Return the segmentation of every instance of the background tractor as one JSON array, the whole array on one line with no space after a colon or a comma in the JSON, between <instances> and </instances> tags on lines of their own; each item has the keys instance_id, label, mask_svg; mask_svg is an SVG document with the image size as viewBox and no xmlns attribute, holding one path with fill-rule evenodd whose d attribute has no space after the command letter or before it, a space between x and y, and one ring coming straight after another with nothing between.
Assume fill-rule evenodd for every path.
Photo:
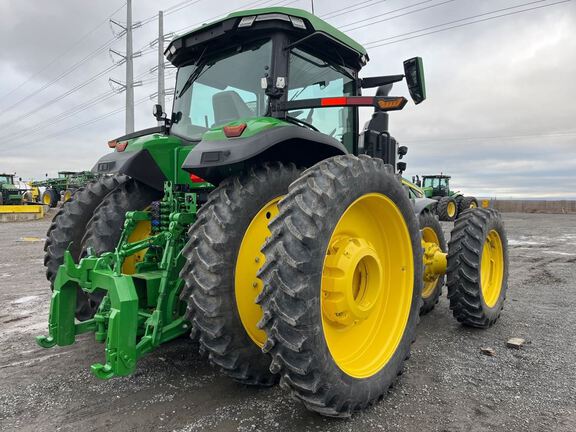
<instances>
[{"instance_id":1,"label":"background tractor","mask_svg":"<svg viewBox=\"0 0 576 432\"><path fill-rule=\"evenodd\" d=\"M14 182L15 174L0 174L0 205L16 205L23 204L24 195L28 191L22 188Z\"/></svg>"},{"instance_id":2,"label":"background tractor","mask_svg":"<svg viewBox=\"0 0 576 432\"><path fill-rule=\"evenodd\" d=\"M413 178L413 182L420 186L426 197L439 201L435 211L442 221L453 221L460 214L468 208L478 208L478 200L474 197L462 195L459 191L455 191L451 190L449 184L450 176L441 175L425 175L420 178Z\"/></svg>"},{"instance_id":3,"label":"background tractor","mask_svg":"<svg viewBox=\"0 0 576 432\"><path fill-rule=\"evenodd\" d=\"M346 417L379 401L401 372L415 335L425 284L434 292L446 276L451 307L456 318L465 325L487 328L498 319L506 293L508 264L506 235L498 212L485 209L469 209L456 222L449 245L420 229L434 201L409 197L398 173L406 168L396 160L406 152L388 132L388 111L402 110L408 99L389 95L393 83L406 79L414 103L426 99L421 58L404 61L404 74L361 78L357 75L369 59L364 47L322 20L302 10L278 7L238 12L173 39L165 54L178 71L173 109L168 117L157 104L153 115L165 125L122 136L107 143L114 150L97 161L93 171L102 176L76 192L55 217L47 234L45 264L53 291L47 335L36 339L45 348L74 344L78 334L93 333L96 340L106 344L105 362L91 365L92 372L102 380L135 372L138 359L163 343L190 332L213 364L240 383L267 387L279 382L309 409L327 416ZM375 111L359 135L359 107L369 106ZM376 96L362 96L363 89L377 88Z\"/></svg>"},{"instance_id":4,"label":"background tractor","mask_svg":"<svg viewBox=\"0 0 576 432\"><path fill-rule=\"evenodd\" d=\"M43 188L42 194L39 194L40 202L51 207L56 207L59 201L65 202L69 200L77 189L85 185L97 176L91 171L60 171L57 178L48 178L46 173L46 179L32 182L31 185L34 188Z\"/></svg>"}]
</instances>

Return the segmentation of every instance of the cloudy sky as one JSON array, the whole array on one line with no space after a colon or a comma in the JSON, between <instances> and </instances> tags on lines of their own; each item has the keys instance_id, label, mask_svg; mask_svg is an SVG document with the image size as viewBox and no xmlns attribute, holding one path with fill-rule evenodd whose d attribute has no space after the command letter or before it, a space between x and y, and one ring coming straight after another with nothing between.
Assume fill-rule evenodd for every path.
<instances>
[{"instance_id":1,"label":"cloudy sky","mask_svg":"<svg viewBox=\"0 0 576 432\"><path fill-rule=\"evenodd\" d=\"M392 114L391 129L398 140L409 147L407 175L442 172L453 175L453 186L478 196L576 198L576 2L556 0L377 0L365 1L315 0L315 13L367 46L371 61L362 72L363 76L402 73L402 60L418 55L424 58L428 100L417 107L410 103L402 112ZM126 13L123 0L101 0L94 2L71 0L1 0L0 5L0 123L3 138L0 142L0 171L16 172L24 178L36 178L62 170L88 169L107 150L106 141L124 132L123 94L112 94L107 78L124 81L123 66L114 67L106 44L115 36L107 20L116 11L113 18L122 22ZM155 92L155 74L148 73L158 59L148 43L157 37L157 22L152 18L159 8L173 12L165 17L165 32L179 31L248 6L282 5L310 9L310 0L232 1L134 0L134 20L145 23L133 33L135 50L144 49L142 56L135 59L135 75L145 84L135 90L136 107L136 129L154 126L149 95ZM116 51L125 51L122 38L110 44ZM404 83L396 86L392 94L407 95ZM173 86L173 79L167 79L167 87ZM362 117L369 118L367 108Z\"/></svg>"}]
</instances>

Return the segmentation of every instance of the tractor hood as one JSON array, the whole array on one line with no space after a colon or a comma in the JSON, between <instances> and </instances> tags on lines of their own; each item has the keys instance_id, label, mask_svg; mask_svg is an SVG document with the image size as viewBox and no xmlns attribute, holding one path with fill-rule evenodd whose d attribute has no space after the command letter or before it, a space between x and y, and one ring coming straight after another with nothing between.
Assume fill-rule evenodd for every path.
<instances>
[{"instance_id":1,"label":"tractor hood","mask_svg":"<svg viewBox=\"0 0 576 432\"><path fill-rule=\"evenodd\" d=\"M357 42L326 22L306 11L292 8L272 7L235 12L220 20L202 26L175 38L169 45L165 51L165 56L176 67L193 63L208 50L212 51L224 47L239 43L257 36L282 31L294 34L295 39L308 38L307 42L313 43L316 48L324 52L337 52L339 57L347 64L359 69L367 63L368 57L366 50Z\"/></svg>"}]
</instances>

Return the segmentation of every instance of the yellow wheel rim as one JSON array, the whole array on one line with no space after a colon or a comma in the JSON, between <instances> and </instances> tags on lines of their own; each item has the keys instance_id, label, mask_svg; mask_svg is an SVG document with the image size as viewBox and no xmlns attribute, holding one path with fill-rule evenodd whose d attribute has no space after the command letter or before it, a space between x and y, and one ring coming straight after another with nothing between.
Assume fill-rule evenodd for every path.
<instances>
[{"instance_id":1,"label":"yellow wheel rim","mask_svg":"<svg viewBox=\"0 0 576 432\"><path fill-rule=\"evenodd\" d=\"M402 214L394 202L382 194L373 193L362 196L350 205L341 217L332 234L324 263L321 287L321 305L323 333L333 359L342 371L353 377L366 378L378 373L391 359L403 337L411 309L414 271L413 256L410 234Z\"/></svg>"},{"instance_id":2,"label":"yellow wheel rim","mask_svg":"<svg viewBox=\"0 0 576 432\"><path fill-rule=\"evenodd\" d=\"M484 301L488 307L493 307L497 302L500 296L502 285L504 269L504 258L502 242L497 230L491 230L488 234L483 247L481 262L481 289Z\"/></svg>"},{"instance_id":3,"label":"yellow wheel rim","mask_svg":"<svg viewBox=\"0 0 576 432\"><path fill-rule=\"evenodd\" d=\"M432 243L436 244L439 248L441 247L440 242L436 233L431 227L424 227L422 230L422 240L427 243ZM432 281L432 279L426 280L425 278L422 293L422 297L426 298L430 297L433 293L438 281L439 275L436 275Z\"/></svg>"},{"instance_id":4,"label":"yellow wheel rim","mask_svg":"<svg viewBox=\"0 0 576 432\"><path fill-rule=\"evenodd\" d=\"M51 203L51 198L50 194L45 193L42 198L42 200L43 204L48 205L52 204Z\"/></svg>"},{"instance_id":5,"label":"yellow wheel rim","mask_svg":"<svg viewBox=\"0 0 576 432\"><path fill-rule=\"evenodd\" d=\"M245 233L239 249L235 270L235 295L237 307L241 321L248 335L258 346L262 347L266 341L266 332L258 328L257 324L262 317L262 308L254 301L263 289L263 283L256 275L264 263L265 257L261 250L264 243L271 234L268 228L268 223L278 215L278 203L282 197L277 197L266 204L253 218Z\"/></svg>"},{"instance_id":6,"label":"yellow wheel rim","mask_svg":"<svg viewBox=\"0 0 576 432\"><path fill-rule=\"evenodd\" d=\"M128 242L130 243L142 240L147 238L151 236L151 221L139 221L136 225L134 229L128 238ZM148 249L143 249L125 258L122 267L122 273L127 274L134 274L136 271L136 265L143 260L146 253Z\"/></svg>"},{"instance_id":7,"label":"yellow wheel rim","mask_svg":"<svg viewBox=\"0 0 576 432\"><path fill-rule=\"evenodd\" d=\"M447 213L449 217L451 217L455 216L456 212L456 206L454 202L453 201L449 201L447 207Z\"/></svg>"},{"instance_id":8,"label":"yellow wheel rim","mask_svg":"<svg viewBox=\"0 0 576 432\"><path fill-rule=\"evenodd\" d=\"M469 206L469 208L477 208L477 203L473 201L472 201Z\"/></svg>"},{"instance_id":9,"label":"yellow wheel rim","mask_svg":"<svg viewBox=\"0 0 576 432\"><path fill-rule=\"evenodd\" d=\"M66 202L70 200L72 195L71 193L72 192L66 191L63 196L63 202Z\"/></svg>"}]
</instances>

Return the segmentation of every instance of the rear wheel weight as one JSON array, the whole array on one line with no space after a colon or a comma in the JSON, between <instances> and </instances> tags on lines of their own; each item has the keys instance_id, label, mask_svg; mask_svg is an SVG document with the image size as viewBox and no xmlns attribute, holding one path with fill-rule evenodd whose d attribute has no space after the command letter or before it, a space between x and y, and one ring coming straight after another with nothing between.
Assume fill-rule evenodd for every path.
<instances>
[{"instance_id":1,"label":"rear wheel weight","mask_svg":"<svg viewBox=\"0 0 576 432\"><path fill-rule=\"evenodd\" d=\"M430 212L424 212L419 215L420 230L421 230L423 240L427 242L433 242L437 244L443 252L447 252L447 246L441 225L435 215ZM422 292L423 303L420 310L421 315L425 314L431 311L435 306L437 304L442 292L442 288L445 283L445 275L441 275L434 281L424 281Z\"/></svg>"},{"instance_id":2,"label":"rear wheel weight","mask_svg":"<svg viewBox=\"0 0 576 432\"><path fill-rule=\"evenodd\" d=\"M287 388L311 410L327 416L346 417L371 405L383 396L402 371L403 364L409 354L419 316L420 300L423 274L421 243L417 220L406 194L391 168L380 159L347 155L328 159L307 170L290 188L288 195L279 204L280 214L270 225L272 236L263 249L267 259L260 273L265 287L258 300L264 312L260 326L265 329L269 338L263 350L272 353L271 371L280 373L282 386ZM343 285L339 280L340 276L348 281ZM366 233L376 234L367 238Z\"/></svg>"},{"instance_id":3,"label":"rear wheel weight","mask_svg":"<svg viewBox=\"0 0 576 432\"><path fill-rule=\"evenodd\" d=\"M448 295L451 309L455 318L464 325L480 328L487 328L494 324L499 317L506 297L508 272L508 253L506 232L499 212L493 209L475 208L465 211L455 224L449 244L447 277Z\"/></svg>"},{"instance_id":4,"label":"rear wheel weight","mask_svg":"<svg viewBox=\"0 0 576 432\"><path fill-rule=\"evenodd\" d=\"M89 221L92 217L96 208L109 193L127 180L126 176L115 176L113 177L106 177L89 183L84 187L77 190L72 199L64 203L53 219L47 233L47 237L44 247L45 254L44 263L46 270L46 276L53 290L53 285L59 266L63 263L64 252L68 249L75 260L80 259L82 239ZM84 292L79 290L77 298L76 318L83 320L90 318L84 312L88 302L88 298Z\"/></svg>"},{"instance_id":5,"label":"rear wheel weight","mask_svg":"<svg viewBox=\"0 0 576 432\"><path fill-rule=\"evenodd\" d=\"M261 309L254 302L262 287L262 282L257 277L257 272L265 259L260 250L269 233L266 225L277 214L277 201L286 194L288 187L300 174L300 170L293 164L286 165L276 162L252 168L243 175L226 179L211 193L207 201L199 210L197 220L189 230L189 240L183 251L187 261L179 276L185 280L185 287L181 298L188 302L188 318L192 323L192 337L199 337L201 349L208 354L210 361L235 380L247 385L269 386L277 383L278 377L269 371L270 356L262 353L261 346L266 342L266 334L255 326L261 317Z\"/></svg>"}]
</instances>

